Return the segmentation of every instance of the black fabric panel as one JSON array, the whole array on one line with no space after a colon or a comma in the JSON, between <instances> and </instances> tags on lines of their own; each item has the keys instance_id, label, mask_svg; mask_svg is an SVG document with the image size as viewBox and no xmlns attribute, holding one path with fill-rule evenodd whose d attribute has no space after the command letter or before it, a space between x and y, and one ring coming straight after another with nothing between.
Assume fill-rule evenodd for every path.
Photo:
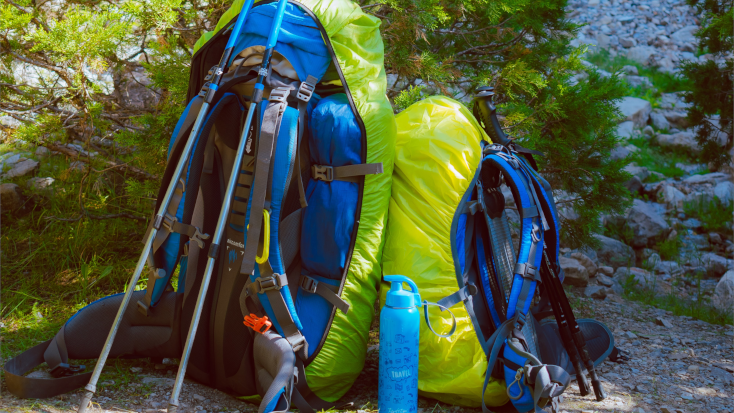
<instances>
[{"instance_id":1,"label":"black fabric panel","mask_svg":"<svg viewBox=\"0 0 734 413\"><path fill-rule=\"evenodd\" d=\"M540 356L541 361L546 364L557 365L565 370L575 379L576 372L563 345L556 321L548 319L536 326L539 346ZM613 337L607 328L601 323L595 320L585 319L578 319L577 321L586 341L590 357L594 362L595 366L605 359L611 352L614 345Z\"/></svg>"},{"instance_id":2,"label":"black fabric panel","mask_svg":"<svg viewBox=\"0 0 734 413\"><path fill-rule=\"evenodd\" d=\"M224 31L220 31L211 39L193 56L190 68L190 73L189 88L187 94L187 101L190 101L200 90L204 83L204 79L209 69L213 66L219 63L224 51L228 38L228 32L226 36Z\"/></svg>"},{"instance_id":3,"label":"black fabric panel","mask_svg":"<svg viewBox=\"0 0 734 413\"><path fill-rule=\"evenodd\" d=\"M172 324L175 318L177 298L175 292L165 292L156 308L146 317L139 312L135 303L144 297L145 291L133 292L130 303L126 310L110 352L110 357L180 357L180 346L166 346L173 331ZM99 356L124 295L120 294L102 299L84 308L65 325L65 340L68 353L70 359L95 359Z\"/></svg>"}]
</instances>

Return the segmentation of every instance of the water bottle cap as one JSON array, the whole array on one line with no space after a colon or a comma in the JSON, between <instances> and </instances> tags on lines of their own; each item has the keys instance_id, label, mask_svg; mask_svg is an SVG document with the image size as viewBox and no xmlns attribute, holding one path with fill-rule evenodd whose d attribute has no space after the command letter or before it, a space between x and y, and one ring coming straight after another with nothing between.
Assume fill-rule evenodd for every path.
<instances>
[{"instance_id":1,"label":"water bottle cap","mask_svg":"<svg viewBox=\"0 0 734 413\"><path fill-rule=\"evenodd\" d=\"M384 276L384 280L391 283L391 289L387 292L386 299L386 306L397 308L408 308L421 305L421 299L416 285L413 281L406 277L401 275L391 275L387 276ZM411 289L410 291L403 289L403 283L407 283Z\"/></svg>"}]
</instances>

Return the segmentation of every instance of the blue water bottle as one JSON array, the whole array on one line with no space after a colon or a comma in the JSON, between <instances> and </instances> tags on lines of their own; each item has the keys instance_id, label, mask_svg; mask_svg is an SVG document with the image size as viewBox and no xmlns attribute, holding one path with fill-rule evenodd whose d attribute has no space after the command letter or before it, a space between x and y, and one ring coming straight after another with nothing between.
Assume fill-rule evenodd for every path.
<instances>
[{"instance_id":1,"label":"blue water bottle","mask_svg":"<svg viewBox=\"0 0 734 413\"><path fill-rule=\"evenodd\" d=\"M380 318L379 377L378 402L378 409L380 413L413 413L417 412L419 330L420 324L420 312L416 306L421 306L421 299L417 287L414 282L405 276L398 275L384 276L385 281L392 283L386 297L386 305L382 308ZM406 283L411 287L410 291L404 290L402 283Z\"/></svg>"}]
</instances>

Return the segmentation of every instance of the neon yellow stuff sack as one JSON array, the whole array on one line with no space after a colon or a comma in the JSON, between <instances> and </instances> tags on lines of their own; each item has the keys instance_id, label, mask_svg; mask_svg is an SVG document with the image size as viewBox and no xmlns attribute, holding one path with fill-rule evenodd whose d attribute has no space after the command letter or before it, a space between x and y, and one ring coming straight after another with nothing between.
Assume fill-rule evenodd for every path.
<instances>
[{"instance_id":1,"label":"neon yellow stuff sack","mask_svg":"<svg viewBox=\"0 0 734 413\"><path fill-rule=\"evenodd\" d=\"M416 103L395 117L398 128L392 190L389 208L386 241L383 254L383 274L403 274L415 281L424 300L435 302L457 290L456 272L452 256L450 230L457 207L475 175L481 159L480 141L491 141L467 108L460 103L449 98L435 96ZM475 332L472 322L463 305L457 305L451 308L457 319L457 331L450 338L439 338L421 323L418 393L444 402L478 408L481 404L481 393L487 366L487 359ZM485 394L485 402L491 406L500 406L509 401L504 382L492 378ZM430 319L437 332L446 333L452 326L451 314L430 310Z\"/></svg>"}]
</instances>

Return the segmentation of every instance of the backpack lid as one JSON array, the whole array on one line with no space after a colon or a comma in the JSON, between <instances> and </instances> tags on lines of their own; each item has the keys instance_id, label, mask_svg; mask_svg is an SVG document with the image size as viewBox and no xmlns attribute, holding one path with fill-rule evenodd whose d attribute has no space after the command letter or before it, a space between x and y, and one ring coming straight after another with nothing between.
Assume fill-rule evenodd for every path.
<instances>
[{"instance_id":1,"label":"backpack lid","mask_svg":"<svg viewBox=\"0 0 734 413\"><path fill-rule=\"evenodd\" d=\"M386 306L397 308L408 308L421 305L421 298L416 285L413 281L406 277L401 275L384 276L384 280L391 283L391 289L387 292L386 299ZM412 290L408 291L403 289L403 282L408 283Z\"/></svg>"}]
</instances>

